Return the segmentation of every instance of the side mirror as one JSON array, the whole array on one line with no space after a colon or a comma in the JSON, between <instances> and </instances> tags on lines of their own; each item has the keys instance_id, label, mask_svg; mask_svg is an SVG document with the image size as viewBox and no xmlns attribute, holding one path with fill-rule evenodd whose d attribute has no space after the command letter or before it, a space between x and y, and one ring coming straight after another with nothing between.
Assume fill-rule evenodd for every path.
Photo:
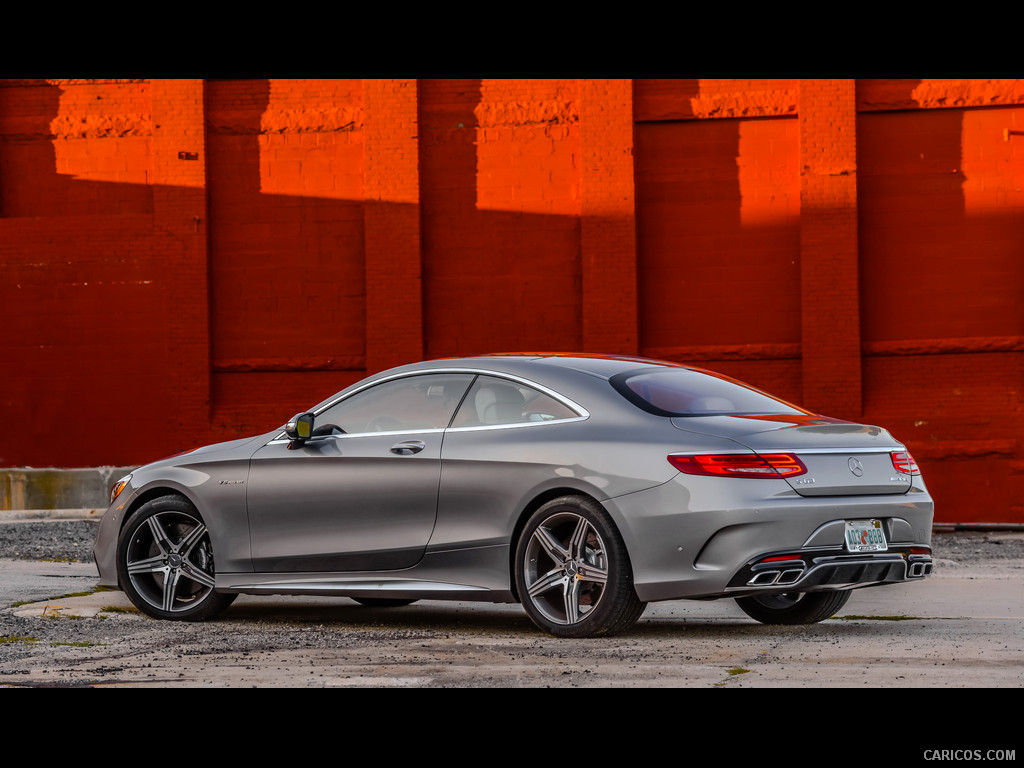
<instances>
[{"instance_id":1,"label":"side mirror","mask_svg":"<svg viewBox=\"0 0 1024 768\"><path fill-rule=\"evenodd\" d=\"M312 413L300 413L289 420L285 427L285 433L293 443L288 447L299 447L312 436L314 417Z\"/></svg>"}]
</instances>

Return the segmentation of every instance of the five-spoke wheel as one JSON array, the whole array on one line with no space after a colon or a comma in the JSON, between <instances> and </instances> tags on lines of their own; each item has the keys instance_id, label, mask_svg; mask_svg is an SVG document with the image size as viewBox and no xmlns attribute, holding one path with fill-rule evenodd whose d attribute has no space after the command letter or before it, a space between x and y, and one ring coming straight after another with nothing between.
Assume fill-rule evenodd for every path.
<instances>
[{"instance_id":1,"label":"five-spoke wheel","mask_svg":"<svg viewBox=\"0 0 1024 768\"><path fill-rule=\"evenodd\" d=\"M129 519L120 535L118 550L118 570L121 587L132 602L143 612L153 617L196 621L209 618L230 605L236 595L216 592L214 560L209 532L195 508L181 496L165 496L145 502Z\"/></svg>"},{"instance_id":2,"label":"five-spoke wheel","mask_svg":"<svg viewBox=\"0 0 1024 768\"><path fill-rule=\"evenodd\" d=\"M516 557L516 583L520 599L531 618L538 627L556 636L577 637L614 634L632 626L647 605L637 598L633 586L630 562L620 535L606 512L589 498L569 496L553 500L540 507L529 519L519 540Z\"/></svg>"}]
</instances>

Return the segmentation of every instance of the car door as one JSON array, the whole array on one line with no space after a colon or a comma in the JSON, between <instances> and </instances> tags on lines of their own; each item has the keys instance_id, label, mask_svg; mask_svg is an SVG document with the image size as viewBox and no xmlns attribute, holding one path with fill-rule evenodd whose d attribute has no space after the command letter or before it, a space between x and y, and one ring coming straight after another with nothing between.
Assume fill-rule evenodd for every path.
<instances>
[{"instance_id":1,"label":"car door","mask_svg":"<svg viewBox=\"0 0 1024 768\"><path fill-rule=\"evenodd\" d=\"M535 493L563 473L574 471L575 464L565 465L579 452L573 427L587 418L586 410L549 390L544 392L522 380L481 373L470 388L445 436L438 520L431 543L431 549L494 546L508 546L514 516L527 496Z\"/></svg>"},{"instance_id":2,"label":"car door","mask_svg":"<svg viewBox=\"0 0 1024 768\"><path fill-rule=\"evenodd\" d=\"M324 572L389 570L409 567L419 562L434 527L437 510L441 446L444 431L474 375L464 373L409 375L377 383L330 404L314 416L314 437L299 446L285 439L271 441L252 456L247 492L253 566L256 572Z\"/></svg>"}]
</instances>

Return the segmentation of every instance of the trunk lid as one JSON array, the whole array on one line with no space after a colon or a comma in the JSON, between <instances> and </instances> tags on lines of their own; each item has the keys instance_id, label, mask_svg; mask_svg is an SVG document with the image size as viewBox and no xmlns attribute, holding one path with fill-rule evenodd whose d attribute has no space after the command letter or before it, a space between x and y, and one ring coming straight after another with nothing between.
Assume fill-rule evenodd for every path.
<instances>
[{"instance_id":1,"label":"trunk lid","mask_svg":"<svg viewBox=\"0 0 1024 768\"><path fill-rule=\"evenodd\" d=\"M760 454L781 453L794 453L807 467L807 473L785 479L798 494L808 496L901 494L910 491L912 476L895 469L890 452L906 450L886 429L818 416L792 415L745 415L730 415L674 417L670 420L678 429L728 438Z\"/></svg>"}]
</instances>

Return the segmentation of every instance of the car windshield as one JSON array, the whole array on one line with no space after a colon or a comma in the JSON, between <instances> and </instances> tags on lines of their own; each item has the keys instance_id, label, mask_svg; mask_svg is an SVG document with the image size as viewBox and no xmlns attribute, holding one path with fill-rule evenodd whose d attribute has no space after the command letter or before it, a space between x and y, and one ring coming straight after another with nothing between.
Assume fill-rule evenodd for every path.
<instances>
[{"instance_id":1,"label":"car windshield","mask_svg":"<svg viewBox=\"0 0 1024 768\"><path fill-rule=\"evenodd\" d=\"M628 400L646 411L665 416L688 416L754 414L808 414L805 410L727 377L698 370L682 368L674 368L625 373L612 377L611 382L614 388Z\"/></svg>"}]
</instances>

